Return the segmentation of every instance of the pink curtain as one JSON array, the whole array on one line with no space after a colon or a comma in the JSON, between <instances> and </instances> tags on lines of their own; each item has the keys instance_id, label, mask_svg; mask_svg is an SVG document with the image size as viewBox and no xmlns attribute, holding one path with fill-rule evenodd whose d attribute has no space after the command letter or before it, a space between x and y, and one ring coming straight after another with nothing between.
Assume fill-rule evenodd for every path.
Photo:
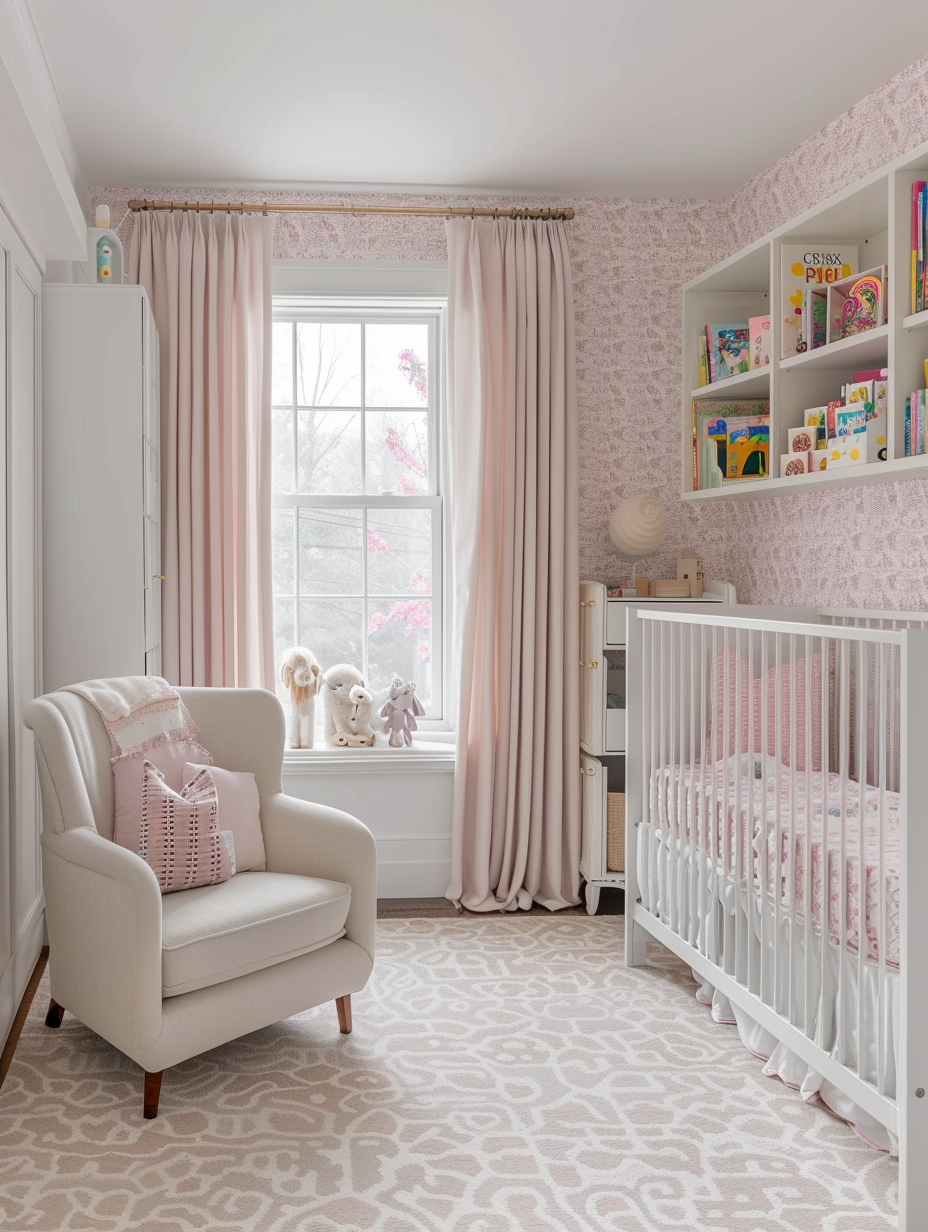
<instances>
[{"instance_id":1,"label":"pink curtain","mask_svg":"<svg viewBox=\"0 0 928 1232\"><path fill-rule=\"evenodd\" d=\"M143 284L151 302L160 342L162 510L162 672L176 685L274 687L270 517L270 445L271 263L273 219L252 215L141 212L135 216L129 251L130 280Z\"/></svg>"},{"instance_id":2,"label":"pink curtain","mask_svg":"<svg viewBox=\"0 0 928 1232\"><path fill-rule=\"evenodd\" d=\"M451 880L446 896L475 911L528 909L534 900L552 910L578 902L580 826L578 659L579 649L576 422L572 288L565 225L557 222L454 218L447 223L449 255L450 473L459 687L458 736Z\"/></svg>"}]
</instances>

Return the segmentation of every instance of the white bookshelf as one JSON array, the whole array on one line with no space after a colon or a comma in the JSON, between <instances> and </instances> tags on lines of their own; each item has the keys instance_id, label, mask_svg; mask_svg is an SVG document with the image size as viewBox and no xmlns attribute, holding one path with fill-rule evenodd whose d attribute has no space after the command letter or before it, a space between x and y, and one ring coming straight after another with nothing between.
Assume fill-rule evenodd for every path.
<instances>
[{"instance_id":1,"label":"white bookshelf","mask_svg":"<svg viewBox=\"0 0 928 1232\"><path fill-rule=\"evenodd\" d=\"M682 419L682 497L686 501L764 499L814 490L860 486L928 475L928 455L904 457L905 396L925 385L923 363L928 357L928 311L911 314L911 189L914 181L928 178L928 142L788 222L686 284L683 297L684 369ZM807 242L819 249L826 245L857 245L859 271L887 265L887 325L782 360L780 324L784 314L780 293L781 245ZM804 411L840 397L841 386L849 382L857 369L888 368L887 461L785 478L779 476L780 455L787 453L787 432L804 423ZM725 482L718 488L693 492L693 400L733 401L766 397L770 402L769 477ZM707 324L742 320L769 313L771 317L771 365L697 388L697 337Z\"/></svg>"}]
</instances>

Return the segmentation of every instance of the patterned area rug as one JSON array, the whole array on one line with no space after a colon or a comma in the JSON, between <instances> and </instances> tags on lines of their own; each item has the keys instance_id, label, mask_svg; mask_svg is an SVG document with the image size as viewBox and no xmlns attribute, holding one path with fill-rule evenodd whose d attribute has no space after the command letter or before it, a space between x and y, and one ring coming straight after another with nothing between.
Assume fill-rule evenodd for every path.
<instances>
[{"instance_id":1,"label":"patterned area rug","mask_svg":"<svg viewBox=\"0 0 928 1232\"><path fill-rule=\"evenodd\" d=\"M685 967L655 945L648 968L629 971L621 963L621 917L391 919L378 925L380 947L371 983L354 998L354 1034L339 1036L334 1006L326 1005L234 1042L166 1072L157 1121L141 1119L141 1071L68 1015L56 1033L43 1027L48 991L40 987L0 1096L0 1225L8 1232L31 1229L160 1232L636 1232L887 1232L895 1227L897 1163L862 1143L849 1128L760 1072L760 1064L741 1047L735 1029L714 1024L693 998L695 986Z\"/></svg>"}]
</instances>

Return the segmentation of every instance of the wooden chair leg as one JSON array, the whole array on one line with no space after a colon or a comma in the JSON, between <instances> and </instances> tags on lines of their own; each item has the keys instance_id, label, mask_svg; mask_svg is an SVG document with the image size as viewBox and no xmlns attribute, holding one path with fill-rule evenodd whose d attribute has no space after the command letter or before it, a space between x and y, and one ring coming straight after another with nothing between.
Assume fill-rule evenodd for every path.
<instances>
[{"instance_id":1,"label":"wooden chair leg","mask_svg":"<svg viewBox=\"0 0 928 1232\"><path fill-rule=\"evenodd\" d=\"M163 1071L153 1072L145 1071L144 1076L144 1096L143 1115L145 1119L153 1119L157 1118Z\"/></svg>"},{"instance_id":2,"label":"wooden chair leg","mask_svg":"<svg viewBox=\"0 0 928 1232\"><path fill-rule=\"evenodd\" d=\"M65 1011L63 1006L59 1005L54 999L50 999L49 1007L45 1021L45 1025L50 1028L57 1028L61 1025Z\"/></svg>"},{"instance_id":3,"label":"wooden chair leg","mask_svg":"<svg viewBox=\"0 0 928 1232\"><path fill-rule=\"evenodd\" d=\"M352 1030L351 994L336 999L336 1003L340 1032L344 1034L349 1034Z\"/></svg>"}]
</instances>

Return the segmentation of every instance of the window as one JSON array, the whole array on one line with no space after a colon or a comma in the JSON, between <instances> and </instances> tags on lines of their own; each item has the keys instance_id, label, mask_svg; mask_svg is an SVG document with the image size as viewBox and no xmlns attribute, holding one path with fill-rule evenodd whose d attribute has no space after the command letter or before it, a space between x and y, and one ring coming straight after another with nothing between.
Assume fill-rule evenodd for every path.
<instances>
[{"instance_id":1,"label":"window","mask_svg":"<svg viewBox=\"0 0 928 1232\"><path fill-rule=\"evenodd\" d=\"M287 647L301 645L310 648L324 669L342 661L358 666L375 695L388 688L394 675L414 681L429 720L442 720L445 703L442 622L442 501L440 493L440 363L443 305L439 300L364 302L276 299L273 330L273 551L275 659L279 663ZM316 718L317 744L323 721L319 705Z\"/></svg>"}]
</instances>

